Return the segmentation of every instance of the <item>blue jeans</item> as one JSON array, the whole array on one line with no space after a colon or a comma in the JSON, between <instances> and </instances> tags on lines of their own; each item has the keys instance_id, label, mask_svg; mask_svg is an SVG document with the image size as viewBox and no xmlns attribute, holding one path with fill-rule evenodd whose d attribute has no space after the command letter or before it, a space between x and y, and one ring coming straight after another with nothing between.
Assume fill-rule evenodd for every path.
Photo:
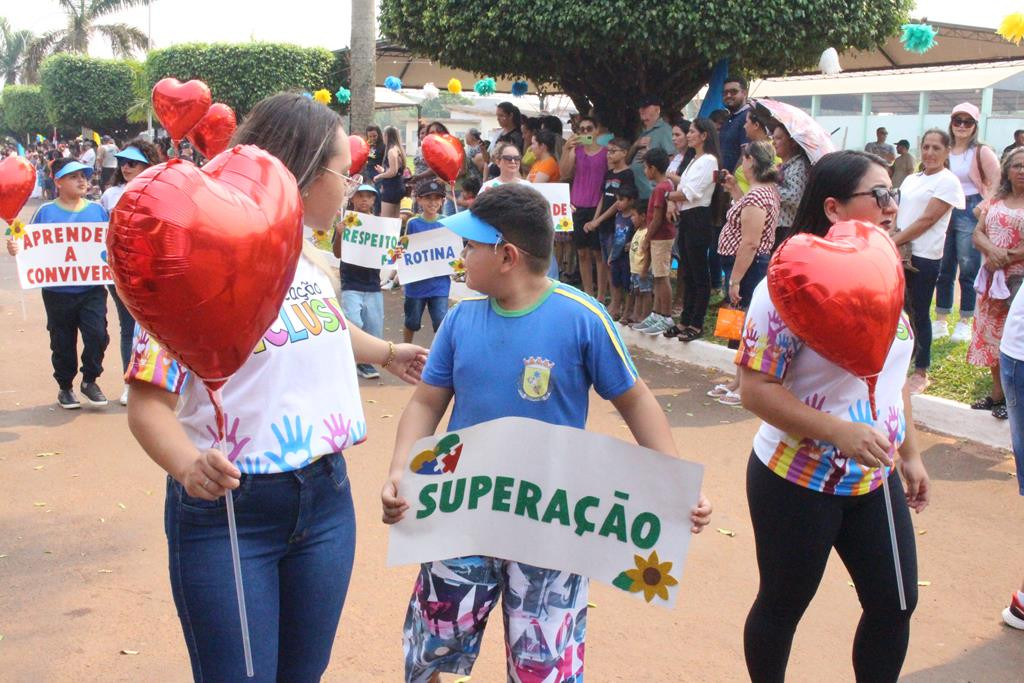
<instances>
[{"instance_id":1,"label":"blue jeans","mask_svg":"<svg viewBox=\"0 0 1024 683\"><path fill-rule=\"evenodd\" d=\"M210 501L189 497L181 485L168 476L165 515L171 585L196 681L319 681L328 664L351 573L355 547L355 517L345 461L340 454L331 454L298 471L272 474L242 475L240 487L233 493L255 677L246 678L224 500Z\"/></svg>"},{"instance_id":2,"label":"blue jeans","mask_svg":"<svg viewBox=\"0 0 1024 683\"><path fill-rule=\"evenodd\" d=\"M435 296L424 298L415 298L405 297L404 308L405 317L404 324L407 329L413 332L420 330L423 313L425 308L429 311L433 329L436 332L444 318L448 309L448 296Z\"/></svg>"},{"instance_id":3,"label":"blue jeans","mask_svg":"<svg viewBox=\"0 0 1024 683\"><path fill-rule=\"evenodd\" d=\"M135 326L136 322L118 295L116 289L113 285L108 285L107 287L113 301L114 301L119 321L120 347L120 353L124 372L126 373L131 360Z\"/></svg>"},{"instance_id":4,"label":"blue jeans","mask_svg":"<svg viewBox=\"0 0 1024 683\"><path fill-rule=\"evenodd\" d=\"M379 338L383 338L383 296L381 291L369 292L350 290L342 290L342 308L346 320L371 335ZM372 369L372 364L358 364L365 369Z\"/></svg>"},{"instance_id":5,"label":"blue jeans","mask_svg":"<svg viewBox=\"0 0 1024 683\"><path fill-rule=\"evenodd\" d=\"M911 263L919 272L907 272L908 288L910 296L910 311L913 323L915 347L915 369L927 370L930 366L932 340L932 324L930 313L932 294L935 289L935 284L941 268L939 259L928 259L912 255Z\"/></svg>"},{"instance_id":6,"label":"blue jeans","mask_svg":"<svg viewBox=\"0 0 1024 683\"><path fill-rule=\"evenodd\" d=\"M1016 465L1016 470L1020 496L1024 496L1024 363L1001 352L999 359L1002 385L1005 396L1011 434L1011 439Z\"/></svg>"},{"instance_id":7,"label":"blue jeans","mask_svg":"<svg viewBox=\"0 0 1024 683\"><path fill-rule=\"evenodd\" d=\"M755 254L754 258L750 264L740 283L740 299L739 308L746 310L750 305L753 292L756 287L766 275L771 254ZM736 255L719 255L726 284L732 280L732 273L735 263Z\"/></svg>"},{"instance_id":8,"label":"blue jeans","mask_svg":"<svg viewBox=\"0 0 1024 683\"><path fill-rule=\"evenodd\" d=\"M980 252L973 246L972 235L977 223L974 210L982 200L981 194L967 196L965 210L954 209L947 232L943 255L936 285L936 313L947 314L952 312L954 279L958 279L960 286L960 318L970 318L974 314L976 299L974 284L980 265ZM959 278L955 277L959 267Z\"/></svg>"}]
</instances>

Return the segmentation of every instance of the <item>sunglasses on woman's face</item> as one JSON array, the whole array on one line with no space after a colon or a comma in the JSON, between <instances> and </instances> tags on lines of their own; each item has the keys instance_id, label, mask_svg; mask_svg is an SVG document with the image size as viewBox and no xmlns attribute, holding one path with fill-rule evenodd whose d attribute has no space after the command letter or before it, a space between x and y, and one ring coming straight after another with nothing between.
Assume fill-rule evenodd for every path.
<instances>
[{"instance_id":1,"label":"sunglasses on woman's face","mask_svg":"<svg viewBox=\"0 0 1024 683\"><path fill-rule=\"evenodd\" d=\"M135 160L118 160L118 165L121 167L143 167L147 165Z\"/></svg>"},{"instance_id":2,"label":"sunglasses on woman's face","mask_svg":"<svg viewBox=\"0 0 1024 683\"><path fill-rule=\"evenodd\" d=\"M521 163L521 157L513 155L502 155L498 158L502 161L513 163Z\"/></svg>"},{"instance_id":3,"label":"sunglasses on woman's face","mask_svg":"<svg viewBox=\"0 0 1024 683\"><path fill-rule=\"evenodd\" d=\"M850 199L860 196L873 196L877 204L880 209L885 209L891 204L899 205L900 199L900 189L890 189L882 187L876 187L866 191L860 192L849 195Z\"/></svg>"},{"instance_id":4,"label":"sunglasses on woman's face","mask_svg":"<svg viewBox=\"0 0 1024 683\"><path fill-rule=\"evenodd\" d=\"M951 119L952 126L957 127L962 127L969 128L974 126L976 122L971 118L967 118L955 117Z\"/></svg>"}]
</instances>

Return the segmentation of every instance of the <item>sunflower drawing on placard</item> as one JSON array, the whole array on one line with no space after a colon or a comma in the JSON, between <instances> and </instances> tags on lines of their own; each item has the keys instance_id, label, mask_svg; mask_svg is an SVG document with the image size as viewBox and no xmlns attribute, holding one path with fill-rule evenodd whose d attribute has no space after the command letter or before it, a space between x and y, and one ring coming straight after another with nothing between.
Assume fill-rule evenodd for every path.
<instances>
[{"instance_id":1,"label":"sunflower drawing on placard","mask_svg":"<svg viewBox=\"0 0 1024 683\"><path fill-rule=\"evenodd\" d=\"M652 552L646 560L640 555L634 555L635 567L622 572L613 580L612 584L620 589L635 593L643 591L645 600L649 603L656 596L668 602L668 588L677 585L678 581L669 574L673 564L672 562L660 562L656 550Z\"/></svg>"},{"instance_id":2,"label":"sunflower drawing on placard","mask_svg":"<svg viewBox=\"0 0 1024 683\"><path fill-rule=\"evenodd\" d=\"M564 232L573 231L573 226L572 221L568 217L564 217L559 220L558 225L558 231Z\"/></svg>"},{"instance_id":3,"label":"sunflower drawing on placard","mask_svg":"<svg viewBox=\"0 0 1024 683\"><path fill-rule=\"evenodd\" d=\"M345 227L350 228L362 226L362 223L357 213L352 212L348 212L345 216L343 220Z\"/></svg>"},{"instance_id":4,"label":"sunflower drawing on placard","mask_svg":"<svg viewBox=\"0 0 1024 683\"><path fill-rule=\"evenodd\" d=\"M20 239L25 237L26 233L24 224L19 220L15 220L10 226L7 231L7 235L14 239Z\"/></svg>"}]
</instances>

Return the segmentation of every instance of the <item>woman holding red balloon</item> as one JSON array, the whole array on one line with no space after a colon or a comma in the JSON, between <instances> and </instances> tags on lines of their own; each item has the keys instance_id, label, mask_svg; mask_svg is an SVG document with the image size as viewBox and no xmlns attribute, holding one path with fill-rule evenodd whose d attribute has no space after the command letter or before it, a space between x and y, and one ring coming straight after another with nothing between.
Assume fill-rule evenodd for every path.
<instances>
[{"instance_id":1,"label":"woman holding red balloon","mask_svg":"<svg viewBox=\"0 0 1024 683\"><path fill-rule=\"evenodd\" d=\"M834 547L850 573L863 609L853 642L853 665L857 681L896 681L905 658L911 616L917 601L916 551L909 507L919 512L929 504L930 484L918 451L905 377L914 346L909 322L901 312L902 289L898 254L890 239L873 226L889 229L898 210L886 166L875 156L852 150L827 154L814 166L794 224L798 234L778 248L767 278L754 291L737 360L741 377L743 405L764 420L755 438L747 472L747 490L760 575L759 591L745 623L744 640L747 669L753 682L783 682L795 629L816 591ZM880 370L869 393L861 371L827 359L853 335L862 355L878 359ZM858 305L878 308L867 317L897 321L884 339L856 334L865 316ZM856 278L857 271L885 273L886 280L868 293ZM821 305L792 310L811 291L827 293ZM813 320L801 339L788 321L802 321L809 315ZM852 234L856 248L828 244ZM891 491L892 528L884 489ZM900 573L895 572L897 548Z\"/></svg>"},{"instance_id":2,"label":"woman holding red balloon","mask_svg":"<svg viewBox=\"0 0 1024 683\"><path fill-rule=\"evenodd\" d=\"M255 348L223 388L227 456L214 447L218 441L215 411L203 383L165 355L143 332L138 338L129 376L132 386L128 425L143 448L168 473L165 518L172 590L196 680L246 680L224 496L233 496L255 680L318 681L326 669L349 582L355 546L355 521L343 450L366 439L354 361L377 363L408 383L417 381L427 352L418 346L381 341L346 323L340 312L333 274L318 262L315 248L300 239L302 252L279 314ZM290 183L268 207L301 198L301 220L310 228L327 230L341 202L355 189L347 175L351 151L338 114L298 94L279 94L257 104L234 136L235 147L214 158L202 171L177 171L183 175L214 174L240 159L223 177L226 193L241 174L259 192L264 178L279 167ZM141 196L152 182L154 195L174 181L175 161L134 183L129 191ZM113 222L127 241L142 228L116 210ZM172 306L151 327L173 330ZM217 340L217 349L232 348L233 339ZM262 234L241 232L244 240L266 239ZM218 257L230 262L231 250L223 249ZM146 275L155 282L161 273Z\"/></svg>"}]
</instances>

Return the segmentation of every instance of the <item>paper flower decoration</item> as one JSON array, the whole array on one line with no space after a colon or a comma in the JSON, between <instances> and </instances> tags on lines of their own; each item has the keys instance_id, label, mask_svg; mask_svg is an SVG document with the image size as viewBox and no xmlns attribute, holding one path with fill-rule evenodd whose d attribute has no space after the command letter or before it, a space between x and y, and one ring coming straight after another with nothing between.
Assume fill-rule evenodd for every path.
<instances>
[{"instance_id":1,"label":"paper flower decoration","mask_svg":"<svg viewBox=\"0 0 1024 683\"><path fill-rule=\"evenodd\" d=\"M402 89L402 84L401 80L397 77L393 76L388 76L384 82L385 87L390 90L396 92Z\"/></svg>"},{"instance_id":2,"label":"paper flower decoration","mask_svg":"<svg viewBox=\"0 0 1024 683\"><path fill-rule=\"evenodd\" d=\"M322 104L326 105L330 104L331 100L331 93L326 89L321 88L313 93L313 99Z\"/></svg>"},{"instance_id":3,"label":"paper flower decoration","mask_svg":"<svg viewBox=\"0 0 1024 683\"><path fill-rule=\"evenodd\" d=\"M512 85L511 90L513 97L522 97L528 93L529 85L527 81L517 80Z\"/></svg>"},{"instance_id":4,"label":"paper flower decoration","mask_svg":"<svg viewBox=\"0 0 1024 683\"><path fill-rule=\"evenodd\" d=\"M462 84L460 80L456 78L452 78L447 85L447 91L453 94L458 94L462 92Z\"/></svg>"},{"instance_id":5,"label":"paper flower decoration","mask_svg":"<svg viewBox=\"0 0 1024 683\"><path fill-rule=\"evenodd\" d=\"M430 100L438 98L440 93L439 89L432 82L424 83L422 90L425 99Z\"/></svg>"},{"instance_id":6,"label":"paper flower decoration","mask_svg":"<svg viewBox=\"0 0 1024 683\"><path fill-rule=\"evenodd\" d=\"M1018 12L1010 14L1003 19L999 28L995 33L1018 46L1024 37L1024 14Z\"/></svg>"},{"instance_id":7,"label":"paper flower decoration","mask_svg":"<svg viewBox=\"0 0 1024 683\"><path fill-rule=\"evenodd\" d=\"M672 562L660 562L656 550L652 552L646 560L641 556L635 554L634 559L636 568L623 571L613 580L612 584L620 589L635 593L643 591L645 600L650 603L656 596L668 602L668 588L677 585L678 581L669 574L673 564Z\"/></svg>"},{"instance_id":8,"label":"paper flower decoration","mask_svg":"<svg viewBox=\"0 0 1024 683\"><path fill-rule=\"evenodd\" d=\"M819 61L819 68L824 75L836 75L842 71L839 61L839 57L835 48L829 47L822 54Z\"/></svg>"},{"instance_id":9,"label":"paper flower decoration","mask_svg":"<svg viewBox=\"0 0 1024 683\"><path fill-rule=\"evenodd\" d=\"M494 94L496 91L496 82L494 78L489 77L478 80L474 86L474 89L477 94L481 96L488 96Z\"/></svg>"},{"instance_id":10,"label":"paper flower decoration","mask_svg":"<svg viewBox=\"0 0 1024 683\"><path fill-rule=\"evenodd\" d=\"M12 239L20 239L25 237L26 233L24 224L19 220L15 220L10 226L7 233Z\"/></svg>"},{"instance_id":11,"label":"paper flower decoration","mask_svg":"<svg viewBox=\"0 0 1024 683\"><path fill-rule=\"evenodd\" d=\"M926 24L905 24L901 27L903 32L901 37L901 41L907 51L922 54L931 49L936 43L935 37L938 31L931 26Z\"/></svg>"},{"instance_id":12,"label":"paper flower decoration","mask_svg":"<svg viewBox=\"0 0 1024 683\"><path fill-rule=\"evenodd\" d=\"M342 86L335 92L335 97L339 104L348 104L351 100L351 94L350 90Z\"/></svg>"}]
</instances>

